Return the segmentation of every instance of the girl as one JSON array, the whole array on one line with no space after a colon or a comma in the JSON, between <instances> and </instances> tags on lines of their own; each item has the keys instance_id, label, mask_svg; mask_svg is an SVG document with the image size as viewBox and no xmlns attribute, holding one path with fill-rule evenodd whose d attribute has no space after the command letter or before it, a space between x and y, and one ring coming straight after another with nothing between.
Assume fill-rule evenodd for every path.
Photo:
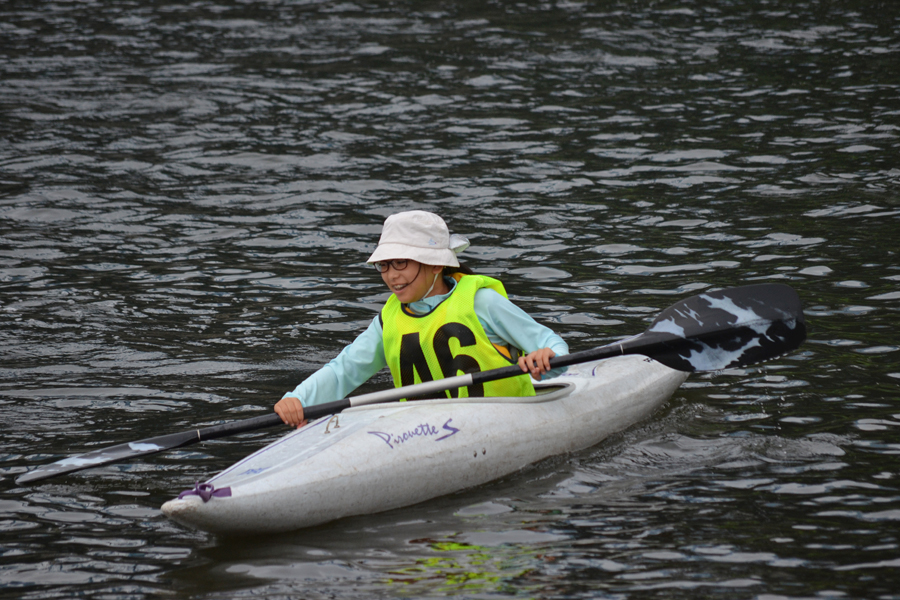
<instances>
[{"instance_id":1,"label":"girl","mask_svg":"<svg viewBox=\"0 0 900 600\"><path fill-rule=\"evenodd\" d=\"M437 214L421 211L409 211L392 215L386 219L378 246L367 262L373 264L392 293L381 312L361 335L334 359L289 392L275 406L275 411L286 424L297 427L304 425L303 407L344 398L385 366L389 367L396 387L518 363L524 374L520 376L446 392L449 397L504 396L526 396L535 394L529 374L539 381L544 375L556 376L565 369L550 371L549 358L569 353L567 344L550 329L539 324L508 300L504 287L498 280L475 274L459 264L456 255L470 245L465 238L450 234L444 221Z\"/></svg>"}]
</instances>

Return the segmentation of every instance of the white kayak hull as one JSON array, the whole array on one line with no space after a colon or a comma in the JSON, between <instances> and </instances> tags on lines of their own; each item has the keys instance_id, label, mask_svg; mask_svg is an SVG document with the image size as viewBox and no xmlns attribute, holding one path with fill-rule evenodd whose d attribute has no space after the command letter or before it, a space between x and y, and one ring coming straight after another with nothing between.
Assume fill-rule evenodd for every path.
<instances>
[{"instance_id":1,"label":"white kayak hull","mask_svg":"<svg viewBox=\"0 0 900 600\"><path fill-rule=\"evenodd\" d=\"M495 480L548 457L589 447L651 415L681 384L688 376L642 356L627 356L569 367L567 374L536 386L540 394L534 398L502 398L418 401L357 407L320 420L287 435L246 458L206 482L204 497L194 493L165 503L161 509L169 518L191 527L222 534L254 534L295 530L349 516L374 513L407 506Z\"/></svg>"}]
</instances>

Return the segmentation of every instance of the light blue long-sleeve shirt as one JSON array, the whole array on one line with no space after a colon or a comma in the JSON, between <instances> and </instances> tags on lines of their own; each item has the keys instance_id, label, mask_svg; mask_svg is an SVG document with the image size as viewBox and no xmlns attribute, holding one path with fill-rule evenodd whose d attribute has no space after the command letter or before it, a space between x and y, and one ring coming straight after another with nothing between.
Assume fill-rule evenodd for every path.
<instances>
[{"instance_id":1,"label":"light blue long-sleeve shirt","mask_svg":"<svg viewBox=\"0 0 900 600\"><path fill-rule=\"evenodd\" d=\"M361 334L336 357L297 386L293 391L286 393L283 397L297 397L304 407L337 400L345 397L387 365L383 343L383 332L379 316L376 316L365 331ZM549 346L558 356L568 354L568 347L564 340L549 328L539 324L533 318L502 295L488 288L482 288L476 291L474 302L475 313L491 342L500 345L509 344L527 353ZM446 294L429 297L407 305L413 312L425 315L451 294L457 282L449 277L446 281L452 290ZM564 372L564 368L549 371L543 378L554 377Z\"/></svg>"}]
</instances>

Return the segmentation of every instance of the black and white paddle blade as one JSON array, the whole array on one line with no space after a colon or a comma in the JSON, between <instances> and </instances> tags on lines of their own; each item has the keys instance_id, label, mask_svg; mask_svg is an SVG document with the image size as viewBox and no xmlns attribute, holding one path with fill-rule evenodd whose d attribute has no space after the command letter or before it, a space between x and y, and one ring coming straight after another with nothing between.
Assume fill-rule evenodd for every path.
<instances>
[{"instance_id":1,"label":"black and white paddle blade","mask_svg":"<svg viewBox=\"0 0 900 600\"><path fill-rule=\"evenodd\" d=\"M806 325L799 296L790 286L779 284L759 284L726 289L697 295L679 302L663 311L654 321L645 333L623 343L627 351L629 343L638 342L645 347L653 343L653 358L666 365L682 371L710 371L741 367L778 357L797 348L806 339Z\"/></svg>"},{"instance_id":2,"label":"black and white paddle blade","mask_svg":"<svg viewBox=\"0 0 900 600\"><path fill-rule=\"evenodd\" d=\"M125 461L135 458L178 448L200 442L274 426L283 423L276 413L269 414L188 431L164 435L116 445L69 457L50 464L41 466L16 478L16 484L26 484L73 472Z\"/></svg>"},{"instance_id":3,"label":"black and white paddle blade","mask_svg":"<svg viewBox=\"0 0 900 600\"><path fill-rule=\"evenodd\" d=\"M50 464L40 466L18 477L15 482L20 485L35 482L65 474L119 462L180 447L195 442L197 438L196 432L186 432L182 433L171 434L149 439L130 442L100 449L66 458Z\"/></svg>"}]
</instances>

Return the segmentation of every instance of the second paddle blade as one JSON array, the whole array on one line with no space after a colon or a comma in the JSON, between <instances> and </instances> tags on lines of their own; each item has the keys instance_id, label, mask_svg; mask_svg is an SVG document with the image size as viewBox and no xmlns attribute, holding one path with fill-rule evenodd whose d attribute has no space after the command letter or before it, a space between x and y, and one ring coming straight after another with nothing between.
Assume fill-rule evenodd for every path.
<instances>
[{"instance_id":1,"label":"second paddle blade","mask_svg":"<svg viewBox=\"0 0 900 600\"><path fill-rule=\"evenodd\" d=\"M197 438L197 433L193 431L173 434L111 446L74 456L49 464L41 466L18 477L15 482L20 485L36 482L65 474L119 462L180 447L194 442Z\"/></svg>"}]
</instances>

